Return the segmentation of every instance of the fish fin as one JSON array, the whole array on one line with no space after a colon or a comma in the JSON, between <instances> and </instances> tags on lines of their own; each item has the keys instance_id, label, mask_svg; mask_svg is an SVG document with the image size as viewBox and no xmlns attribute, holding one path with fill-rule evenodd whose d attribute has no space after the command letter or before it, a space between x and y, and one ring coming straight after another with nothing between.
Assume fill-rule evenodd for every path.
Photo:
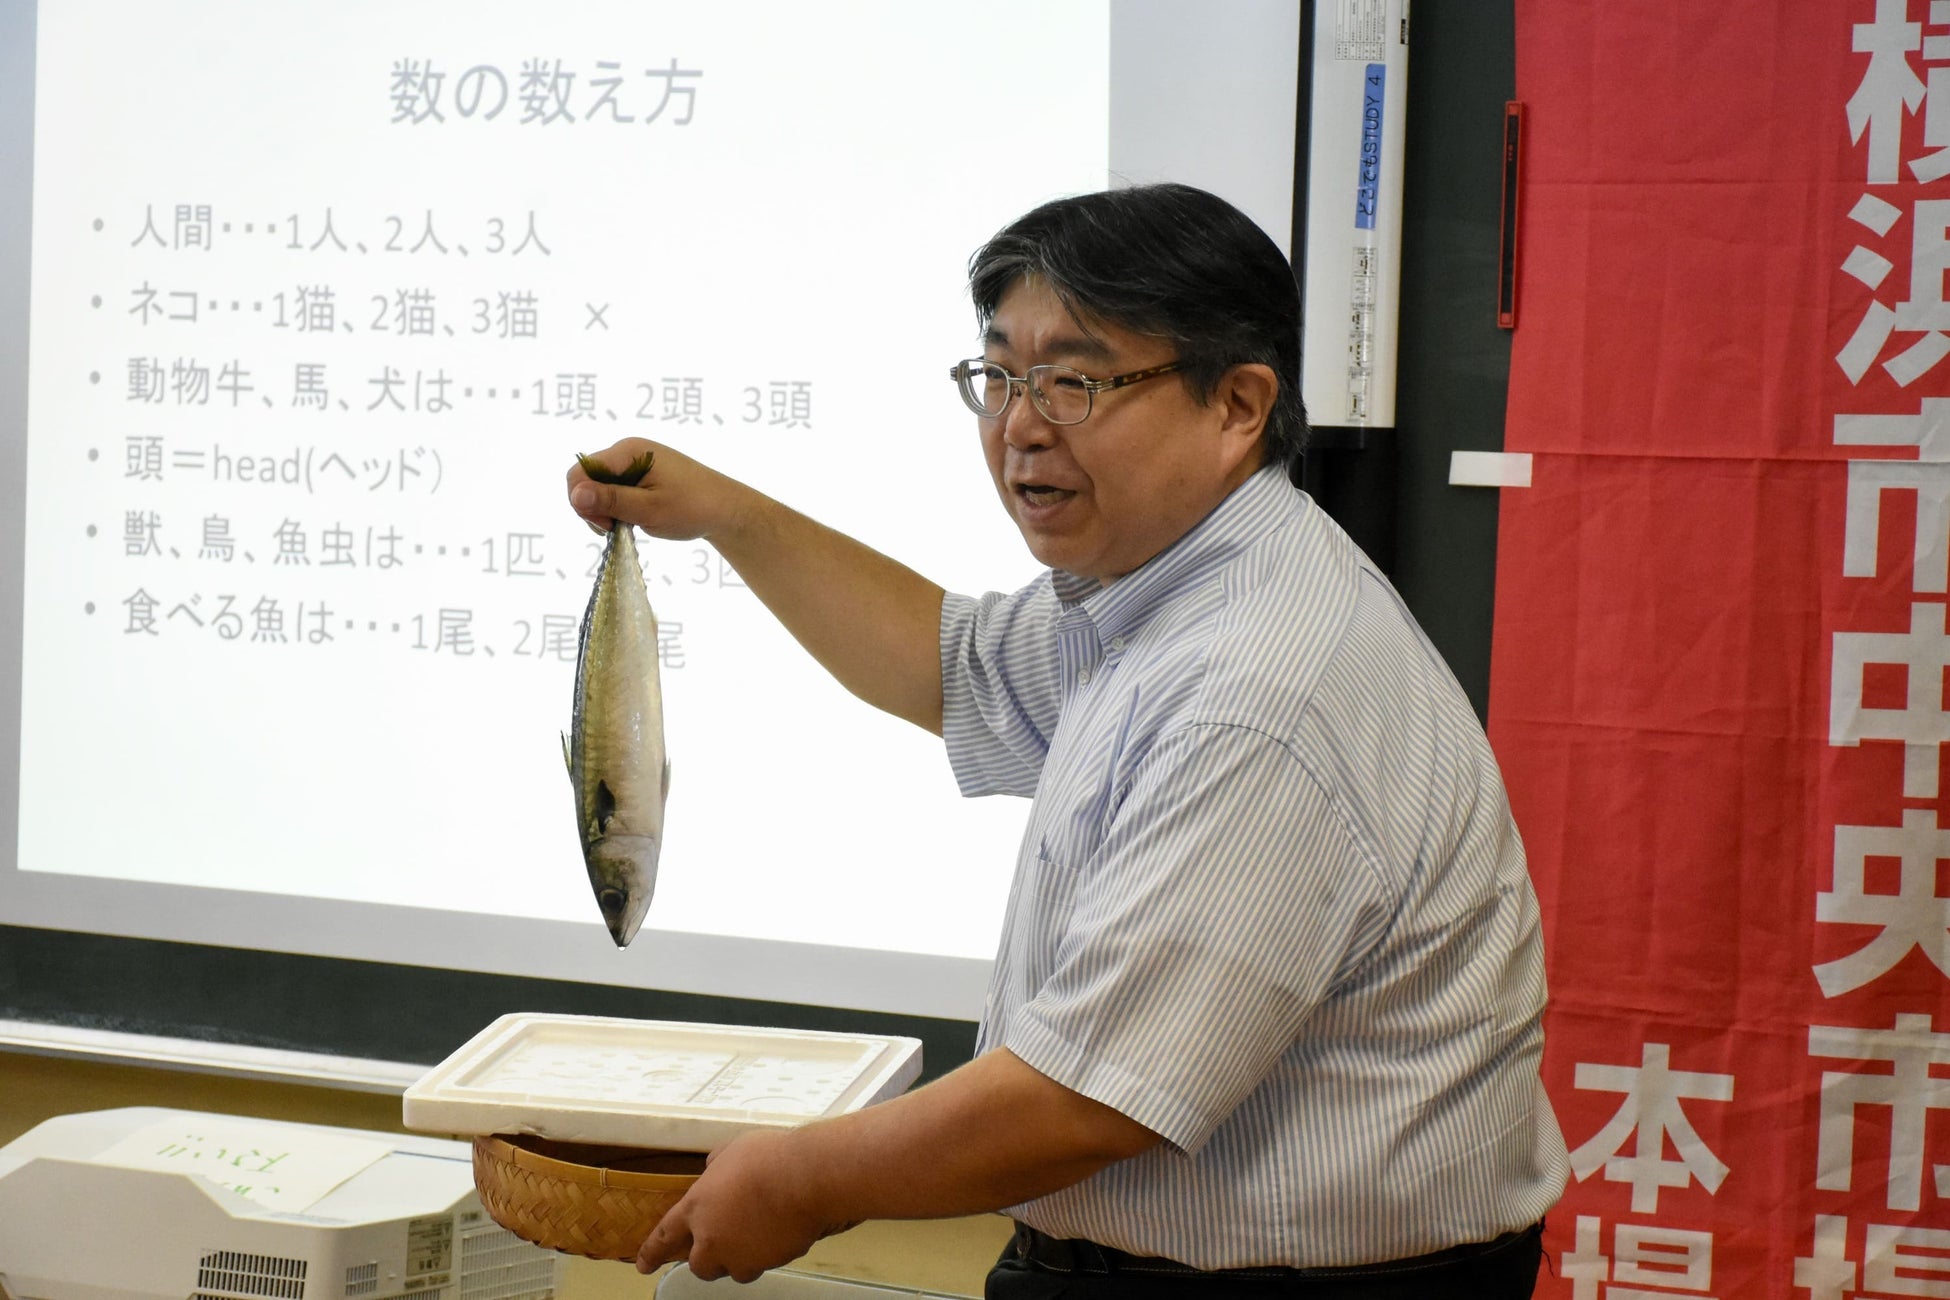
<instances>
[{"instance_id":1,"label":"fish fin","mask_svg":"<svg viewBox=\"0 0 1950 1300\"><path fill-rule=\"evenodd\" d=\"M654 459L654 451L646 451L634 459L622 471L611 471L600 462L586 455L578 454L577 459L579 465L591 480L602 483L636 487L648 473Z\"/></svg>"},{"instance_id":2,"label":"fish fin","mask_svg":"<svg viewBox=\"0 0 1950 1300\"><path fill-rule=\"evenodd\" d=\"M671 771L671 763L667 758L663 764L662 775L662 798L667 801L668 792L670 787Z\"/></svg>"},{"instance_id":3,"label":"fish fin","mask_svg":"<svg viewBox=\"0 0 1950 1300\"><path fill-rule=\"evenodd\" d=\"M654 461L654 452L646 450L632 461L618 477L618 482L631 486L636 486L648 475Z\"/></svg>"},{"instance_id":4,"label":"fish fin","mask_svg":"<svg viewBox=\"0 0 1950 1300\"><path fill-rule=\"evenodd\" d=\"M607 824L615 812L617 805L616 799L605 781L599 780L597 784L594 817L598 834L606 833Z\"/></svg>"},{"instance_id":5,"label":"fish fin","mask_svg":"<svg viewBox=\"0 0 1950 1300\"><path fill-rule=\"evenodd\" d=\"M567 732L560 733L565 767L569 768L572 778L574 768L570 738Z\"/></svg>"}]
</instances>

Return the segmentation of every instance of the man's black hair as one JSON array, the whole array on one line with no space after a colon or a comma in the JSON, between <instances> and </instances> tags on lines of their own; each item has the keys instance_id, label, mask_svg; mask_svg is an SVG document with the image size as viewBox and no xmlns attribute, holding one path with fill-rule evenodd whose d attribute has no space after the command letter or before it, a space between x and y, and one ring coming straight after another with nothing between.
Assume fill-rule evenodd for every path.
<instances>
[{"instance_id":1,"label":"man's black hair","mask_svg":"<svg viewBox=\"0 0 1950 1300\"><path fill-rule=\"evenodd\" d=\"M1226 369L1240 363L1262 363L1274 369L1280 388L1264 434L1266 463L1281 463L1296 483L1308 427L1300 390L1301 306L1294 273L1278 247L1247 215L1216 195L1183 184L1159 184L1103 191L1046 202L1003 228L969 259L970 289L981 327L987 329L1007 290L1026 277L1041 278L1084 324L1093 319L1174 342L1189 389L1202 401L1210 398Z\"/></svg>"}]
</instances>

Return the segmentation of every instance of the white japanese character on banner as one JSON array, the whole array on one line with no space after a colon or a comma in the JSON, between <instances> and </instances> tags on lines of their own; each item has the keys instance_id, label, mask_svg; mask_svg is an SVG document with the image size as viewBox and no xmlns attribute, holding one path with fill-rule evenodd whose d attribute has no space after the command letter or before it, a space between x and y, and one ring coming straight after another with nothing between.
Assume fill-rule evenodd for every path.
<instances>
[{"instance_id":1,"label":"white japanese character on banner","mask_svg":"<svg viewBox=\"0 0 1950 1300\"><path fill-rule=\"evenodd\" d=\"M1901 826L1836 826L1833 888L1818 895L1816 913L1819 922L1877 926L1880 932L1852 954L1813 968L1824 995L1831 998L1864 986L1893 968L1912 949L1919 949L1945 974L1950 976L1950 901L1937 894L1938 862L1950 857L1950 832L1939 828L1935 812L1925 809L1905 809ZM1899 892L1894 895L1867 892L1866 865L1870 857L1892 857L1901 860Z\"/></svg>"},{"instance_id":2,"label":"white japanese character on banner","mask_svg":"<svg viewBox=\"0 0 1950 1300\"><path fill-rule=\"evenodd\" d=\"M1852 1297L1911 1296L1950 1296L1950 1260L1943 1252L1950 1251L1950 1230L1876 1224L1867 1224L1858 1285L1858 1268L1847 1252L1848 1221L1839 1215L1817 1215L1811 1253L1794 1259L1794 1286L1809 1293L1810 1300L1848 1300Z\"/></svg>"},{"instance_id":3,"label":"white japanese character on banner","mask_svg":"<svg viewBox=\"0 0 1950 1300\"><path fill-rule=\"evenodd\" d=\"M1950 303L1944 298L1944 273L1950 269L1950 200L1918 200L1912 210L1909 297L1892 307L1874 298L1836 360L1852 383L1859 383L1887 346L1895 331L1921 332L1923 336L1884 364L1884 368L1899 385L1907 387L1950 354ZM1881 254L1860 244L1853 248L1841 268L1873 290L1879 289L1895 264ZM1903 215L1900 208L1866 194L1850 213L1853 220L1884 236Z\"/></svg>"},{"instance_id":4,"label":"white japanese character on banner","mask_svg":"<svg viewBox=\"0 0 1950 1300\"><path fill-rule=\"evenodd\" d=\"M1711 1193L1716 1193L1730 1169L1702 1141L1680 1105L1680 1099L1731 1100L1734 1083L1732 1075L1672 1071L1669 1044L1646 1042L1642 1048L1642 1064L1637 1068L1584 1062L1576 1064L1575 1085L1578 1089L1621 1092L1626 1095L1617 1113L1594 1136L1569 1155L1572 1170L1581 1182L1602 1166L1607 1180L1631 1184L1633 1212L1655 1212L1661 1187L1684 1188L1695 1178ZM1637 1140L1632 1157L1618 1154L1636 1130ZM1669 1136L1680 1159L1665 1160L1664 1149Z\"/></svg>"},{"instance_id":5,"label":"white japanese character on banner","mask_svg":"<svg viewBox=\"0 0 1950 1300\"><path fill-rule=\"evenodd\" d=\"M1849 1261L1846 1253L1847 1221L1840 1216L1820 1215L1816 1217L1811 1255L1795 1258L1793 1281L1796 1289L1809 1291L1811 1300L1844 1300L1856 1287L1858 1271L1855 1264Z\"/></svg>"},{"instance_id":6,"label":"white japanese character on banner","mask_svg":"<svg viewBox=\"0 0 1950 1300\"><path fill-rule=\"evenodd\" d=\"M1873 22L1853 24L1853 51L1870 55L1861 83L1846 104L1852 141L1860 144L1867 135L1869 156L1868 179L1871 184L1889 184L1899 180L1900 145L1904 115L1922 107L1928 87L1911 66L1908 55L1922 49L1922 25L1908 20L1908 0L1878 0Z\"/></svg>"},{"instance_id":7,"label":"white japanese character on banner","mask_svg":"<svg viewBox=\"0 0 1950 1300\"><path fill-rule=\"evenodd\" d=\"M1915 1211L1920 1208L1926 1120L1931 1109L1950 1109L1950 1079L1931 1076L1930 1066L1950 1063L1950 1035L1936 1034L1927 1014L1897 1014L1892 1030L1810 1026L1809 1056L1892 1063L1889 1073L1826 1072L1822 1075L1816 1187L1826 1191L1851 1191L1854 1168L1855 1111L1865 1105L1890 1109L1887 1206L1893 1210ZM1932 1172L1938 1197L1950 1197L1950 1165L1935 1165Z\"/></svg>"},{"instance_id":8,"label":"white japanese character on banner","mask_svg":"<svg viewBox=\"0 0 1950 1300\"><path fill-rule=\"evenodd\" d=\"M1852 141L1867 142L1867 182L1874 186L1901 182L1901 150L1905 115L1924 108L1922 141L1931 151L1909 162L1915 180L1926 184L1950 174L1950 0L1927 0L1928 25L1909 21L1909 0L1877 0L1875 20L1853 26L1853 50L1870 55L1862 80L1847 106ZM1893 306L1873 299L1836 360L1852 383L1859 383L1898 330L1922 334L1883 367L1899 385L1908 386L1950 355L1950 305L1944 300L1943 277L1950 264L1950 200L1918 200L1911 212L1909 297ZM1896 264L1876 249L1858 243L1848 254L1841 269L1873 291L1879 290ZM1875 195L1864 194L1849 215L1878 239L1888 237L1905 211ZM1909 56L1919 54L1931 65L1927 82L1919 76Z\"/></svg>"},{"instance_id":9,"label":"white japanese character on banner","mask_svg":"<svg viewBox=\"0 0 1950 1300\"><path fill-rule=\"evenodd\" d=\"M1924 398L1916 415L1838 414L1834 423L1834 443L1846 446L1901 446L1917 448L1917 459L1850 460L1844 536L1843 576L1872 578L1877 572L1879 530L1883 492L1907 489L1916 493L1912 591L1940 594L1950 589L1950 398Z\"/></svg>"},{"instance_id":10,"label":"white japanese character on banner","mask_svg":"<svg viewBox=\"0 0 1950 1300\"><path fill-rule=\"evenodd\" d=\"M1895 310L1872 298L1849 340L1835 358L1851 382L1858 384L1879 356L1895 328ZM1888 258L1864 245L1858 244L1852 248L1841 268L1872 291L1879 289L1895 265ZM1864 194L1849 213L1851 219L1880 238L1887 236L1902 216L1902 209L1875 196Z\"/></svg>"},{"instance_id":11,"label":"white japanese character on banner","mask_svg":"<svg viewBox=\"0 0 1950 1300\"><path fill-rule=\"evenodd\" d=\"M1922 58L1935 65L1928 69L1923 141L1932 151L1911 161L1910 169L1917 182L1928 183L1950 175L1950 0L1932 0L1928 8L1929 21L1922 43Z\"/></svg>"},{"instance_id":12,"label":"white japanese character on banner","mask_svg":"<svg viewBox=\"0 0 1950 1300\"><path fill-rule=\"evenodd\" d=\"M1911 605L1911 626L1907 633L1842 632L1834 634L1831 673L1829 744L1851 748L1866 740L1896 740L1905 744L1903 796L1912 799L1934 799L1938 791L1938 747L1950 737L1950 713L1944 709L1940 684L1950 663L1950 633L1946 633L1944 604L1918 602ZM1870 665L1900 666L1906 677L1905 705L1901 708L1871 708L1863 705L1864 679Z\"/></svg>"},{"instance_id":13,"label":"white japanese character on banner","mask_svg":"<svg viewBox=\"0 0 1950 1300\"><path fill-rule=\"evenodd\" d=\"M1615 1224L1611 1256L1602 1253L1601 1219L1580 1214L1575 1221L1575 1245L1560 1260L1561 1276L1572 1283L1572 1300L1599 1300L1601 1294L1611 1300L1653 1300L1676 1293L1697 1296L1711 1289L1712 1241L1711 1233L1641 1224ZM1658 1286L1659 1291L1643 1291L1639 1286Z\"/></svg>"}]
</instances>

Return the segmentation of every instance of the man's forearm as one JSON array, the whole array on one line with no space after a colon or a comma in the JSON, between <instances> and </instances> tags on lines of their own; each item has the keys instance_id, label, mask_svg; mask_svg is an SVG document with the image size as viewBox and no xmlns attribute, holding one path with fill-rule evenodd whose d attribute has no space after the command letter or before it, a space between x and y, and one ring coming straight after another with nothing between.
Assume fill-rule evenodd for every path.
<instances>
[{"instance_id":1,"label":"man's forearm","mask_svg":"<svg viewBox=\"0 0 1950 1300\"><path fill-rule=\"evenodd\" d=\"M618 443L587 462L614 475L642 460L650 467L633 485L592 478L584 461L568 469L570 505L595 529L606 532L615 520L630 522L654 537L671 541L708 540L799 642L842 684L865 701L938 734L942 726L939 626L943 593L939 587L889 558L668 447L632 437Z\"/></svg>"},{"instance_id":2,"label":"man's forearm","mask_svg":"<svg viewBox=\"0 0 1950 1300\"><path fill-rule=\"evenodd\" d=\"M847 689L865 701L939 735L943 727L939 635L943 589L881 553L757 492L736 526L709 534L707 538L794 638Z\"/></svg>"},{"instance_id":3,"label":"man's forearm","mask_svg":"<svg viewBox=\"0 0 1950 1300\"><path fill-rule=\"evenodd\" d=\"M992 1211L1052 1192L1158 1144L1159 1136L1111 1108L1055 1083L1006 1050L995 1050L925 1087L891 1101L793 1133L793 1160L812 1181L811 1196L845 1221L953 1216Z\"/></svg>"}]
</instances>

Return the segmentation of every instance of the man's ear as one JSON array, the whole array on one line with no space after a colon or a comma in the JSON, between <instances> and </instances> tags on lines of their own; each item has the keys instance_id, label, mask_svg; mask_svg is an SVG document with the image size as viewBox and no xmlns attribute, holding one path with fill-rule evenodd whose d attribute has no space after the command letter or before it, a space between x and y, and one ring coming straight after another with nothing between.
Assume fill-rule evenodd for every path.
<instances>
[{"instance_id":1,"label":"man's ear","mask_svg":"<svg viewBox=\"0 0 1950 1300\"><path fill-rule=\"evenodd\" d=\"M1262 445L1279 390L1279 379L1272 367L1259 363L1242 363L1230 367L1222 376L1213 395L1213 402L1220 410L1223 454L1228 461L1253 455Z\"/></svg>"}]
</instances>

